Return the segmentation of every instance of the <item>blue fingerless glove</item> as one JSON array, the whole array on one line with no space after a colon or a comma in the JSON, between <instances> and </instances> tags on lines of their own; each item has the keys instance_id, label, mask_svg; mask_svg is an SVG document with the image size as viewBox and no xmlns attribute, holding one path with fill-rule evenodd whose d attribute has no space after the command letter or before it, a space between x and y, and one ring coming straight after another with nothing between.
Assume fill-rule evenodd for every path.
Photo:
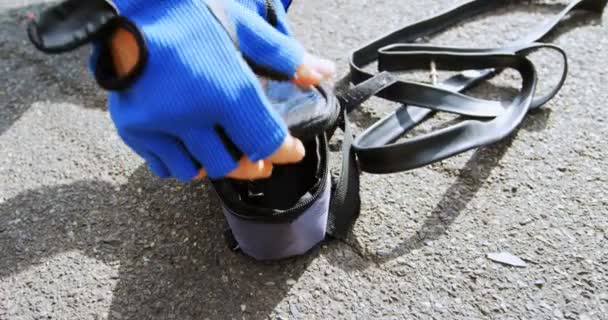
<instances>
[{"instance_id":1,"label":"blue fingerless glove","mask_svg":"<svg viewBox=\"0 0 608 320\"><path fill-rule=\"evenodd\" d=\"M245 62L243 56L259 65L292 79L303 59L304 49L293 39L289 37L283 9L277 10L279 19L276 30L258 13L233 0L218 1L223 5L225 15L233 25L239 50L235 46L234 41L203 0L114 0L114 4L120 16L115 23L117 27L125 28L137 37L140 48L140 62L126 77L116 77L107 45L99 41L92 57L92 67L98 82L109 90L109 111L119 134L126 144L144 158L153 172L162 177L175 177L183 181L191 181L203 167L211 178L222 178L237 167L238 157L235 147L252 161L264 159L273 154L286 138L287 130L283 121L267 100L256 76Z\"/></svg>"},{"instance_id":2,"label":"blue fingerless glove","mask_svg":"<svg viewBox=\"0 0 608 320\"><path fill-rule=\"evenodd\" d=\"M292 2L292 0L281 0L283 6L286 12L288 10Z\"/></svg>"},{"instance_id":3,"label":"blue fingerless glove","mask_svg":"<svg viewBox=\"0 0 608 320\"><path fill-rule=\"evenodd\" d=\"M255 12L276 28L278 30L287 35L291 35L291 31L287 22L287 16L286 11L291 1L282 0L235 0L246 8L253 12Z\"/></svg>"}]
</instances>

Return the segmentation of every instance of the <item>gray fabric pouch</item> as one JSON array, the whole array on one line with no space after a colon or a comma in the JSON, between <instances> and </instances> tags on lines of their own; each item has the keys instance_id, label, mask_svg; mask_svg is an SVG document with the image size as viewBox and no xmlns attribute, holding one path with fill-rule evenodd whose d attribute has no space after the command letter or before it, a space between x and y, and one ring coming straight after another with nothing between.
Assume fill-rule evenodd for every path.
<instances>
[{"instance_id":1,"label":"gray fabric pouch","mask_svg":"<svg viewBox=\"0 0 608 320\"><path fill-rule=\"evenodd\" d=\"M337 118L338 106L331 93L322 88L318 88L314 97L309 91L298 97L294 97L294 93L285 96L285 100L281 101L280 97L269 90L269 97L274 106L288 123L297 123L299 135L295 135L302 140L306 149L306 156L300 163L288 165L275 166L272 177L268 179L252 181L240 181L228 179L212 181L213 187L222 203L224 214L229 228L226 235L232 247L257 260L276 260L304 254L324 240L326 235L331 192L331 180L329 176L328 158L329 152L326 132L330 130ZM295 102L291 107L289 101Z\"/></svg>"}]
</instances>

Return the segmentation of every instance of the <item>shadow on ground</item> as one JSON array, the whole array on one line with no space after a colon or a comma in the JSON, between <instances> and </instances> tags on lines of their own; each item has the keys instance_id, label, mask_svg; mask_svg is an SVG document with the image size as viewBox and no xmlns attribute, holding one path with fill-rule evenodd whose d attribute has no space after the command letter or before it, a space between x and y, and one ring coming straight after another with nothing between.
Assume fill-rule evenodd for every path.
<instances>
[{"instance_id":1,"label":"shadow on ground","mask_svg":"<svg viewBox=\"0 0 608 320\"><path fill-rule=\"evenodd\" d=\"M41 263L51 256L74 250L110 265L120 265L117 285L114 289L109 319L127 318L131 319L166 318L184 319L223 318L266 318L285 296L290 287L287 283L289 279L297 280L315 254L303 258L285 261L279 264L263 264L229 251L223 240L223 218L214 197L209 195L206 185L179 185L156 179L142 167L131 176L129 182L117 190L107 183L82 181L73 184L39 189L23 193L0 205L0 274L3 278ZM242 305L246 305L246 314L242 310ZM166 195L179 193L179 197Z\"/></svg>"}]
</instances>

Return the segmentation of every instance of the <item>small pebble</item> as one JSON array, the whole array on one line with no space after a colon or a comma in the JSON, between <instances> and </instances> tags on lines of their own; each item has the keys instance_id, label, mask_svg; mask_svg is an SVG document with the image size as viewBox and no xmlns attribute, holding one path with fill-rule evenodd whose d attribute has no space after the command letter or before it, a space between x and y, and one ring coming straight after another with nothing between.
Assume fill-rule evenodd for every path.
<instances>
[{"instance_id":1,"label":"small pebble","mask_svg":"<svg viewBox=\"0 0 608 320\"><path fill-rule=\"evenodd\" d=\"M540 280L536 280L534 284L536 284L534 285L540 288L542 288L545 284L546 283L545 280L539 279Z\"/></svg>"},{"instance_id":2,"label":"small pebble","mask_svg":"<svg viewBox=\"0 0 608 320\"><path fill-rule=\"evenodd\" d=\"M534 220L530 218L527 218L523 220L518 223L523 226L528 224L532 222Z\"/></svg>"},{"instance_id":3,"label":"small pebble","mask_svg":"<svg viewBox=\"0 0 608 320\"><path fill-rule=\"evenodd\" d=\"M555 309L553 312L553 314L556 318L561 319L565 316L563 314L560 309Z\"/></svg>"},{"instance_id":4,"label":"small pebble","mask_svg":"<svg viewBox=\"0 0 608 320\"><path fill-rule=\"evenodd\" d=\"M503 252L499 253L491 253L487 254L487 258L495 262L501 263L507 265L518 267L526 267L527 265L528 264L518 257L513 255L513 254L506 252Z\"/></svg>"}]
</instances>

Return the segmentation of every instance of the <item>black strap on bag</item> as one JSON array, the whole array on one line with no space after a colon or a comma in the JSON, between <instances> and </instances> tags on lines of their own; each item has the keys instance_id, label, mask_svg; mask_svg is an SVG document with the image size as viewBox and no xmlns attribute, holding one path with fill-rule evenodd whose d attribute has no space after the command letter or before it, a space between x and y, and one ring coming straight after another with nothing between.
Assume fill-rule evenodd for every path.
<instances>
[{"instance_id":1,"label":"black strap on bag","mask_svg":"<svg viewBox=\"0 0 608 320\"><path fill-rule=\"evenodd\" d=\"M537 43L547 36L571 11L580 10L601 13L606 5L608 0L574 0L558 14L536 28L525 37L500 48L480 49L413 44L417 40L430 36L471 17L507 5L507 1L481 0L472 0L434 16L407 26L376 40L354 52L350 59L350 73L342 83L346 85L354 84L353 88L337 87L336 94L343 109L343 120L340 126L344 132L342 172L332 197L328 235L340 239L344 239L359 213L359 170L371 173L394 173L421 167L476 148L494 143L513 133L521 123L528 112L538 108L555 96L564 83L568 70L566 52L553 44ZM501 102L474 98L460 94L508 68L513 69L520 74L522 81L521 89L510 104L504 108ZM535 96L537 76L533 63L525 56L538 49L548 49L558 51L563 59L563 68L559 82L550 92L542 96ZM402 104L398 109L376 123L354 138L347 118L348 114L373 96ZM403 141L395 142L404 134L433 115L437 111L447 112L466 117L464 121L443 129ZM432 66L442 70L464 71L439 84L431 85L399 80L391 71L427 70ZM380 73L374 75L363 69L372 62L377 62Z\"/></svg>"}]
</instances>

